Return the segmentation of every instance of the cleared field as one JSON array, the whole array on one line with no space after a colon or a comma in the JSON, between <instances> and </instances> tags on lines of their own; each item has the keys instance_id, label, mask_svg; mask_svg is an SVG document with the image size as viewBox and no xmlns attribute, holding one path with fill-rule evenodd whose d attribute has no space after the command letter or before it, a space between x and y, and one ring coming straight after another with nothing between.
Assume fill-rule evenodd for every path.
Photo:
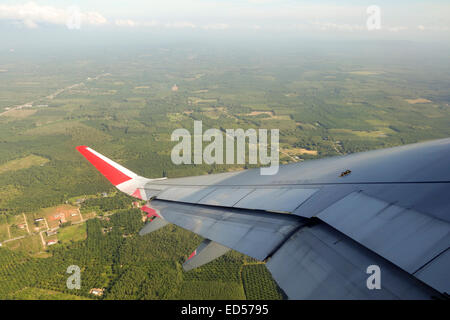
<instances>
[{"instance_id":1,"label":"cleared field","mask_svg":"<svg viewBox=\"0 0 450 320\"><path fill-rule=\"evenodd\" d=\"M86 230L86 224L84 223L66 227L58 229L58 240L62 243L68 242L71 241L80 241L86 239L87 235Z\"/></svg>"},{"instance_id":2,"label":"cleared field","mask_svg":"<svg viewBox=\"0 0 450 320\"><path fill-rule=\"evenodd\" d=\"M16 119L20 119L25 118L36 113L38 111L35 109L23 109L19 110L8 110L1 114L2 115L5 117L13 118Z\"/></svg>"},{"instance_id":3,"label":"cleared field","mask_svg":"<svg viewBox=\"0 0 450 320\"><path fill-rule=\"evenodd\" d=\"M13 250L15 250L30 254L34 254L42 250L42 243L39 235L37 233L36 235L28 236L24 238L4 243L4 246Z\"/></svg>"},{"instance_id":4,"label":"cleared field","mask_svg":"<svg viewBox=\"0 0 450 320\"><path fill-rule=\"evenodd\" d=\"M253 112L246 114L249 116L257 116L263 114L269 115L271 117L275 116L273 115L275 114L271 111L253 111Z\"/></svg>"},{"instance_id":5,"label":"cleared field","mask_svg":"<svg viewBox=\"0 0 450 320\"><path fill-rule=\"evenodd\" d=\"M50 229L57 227L60 223L70 222L68 221L75 222L80 221L81 217L78 211L77 207L69 205L61 205L59 206L42 209L37 213L41 217L45 217L46 220Z\"/></svg>"},{"instance_id":6,"label":"cleared field","mask_svg":"<svg viewBox=\"0 0 450 320\"><path fill-rule=\"evenodd\" d=\"M253 111L244 115L254 117L262 115L266 116L260 120L291 120L290 116L282 114L276 115L271 111Z\"/></svg>"},{"instance_id":7,"label":"cleared field","mask_svg":"<svg viewBox=\"0 0 450 320\"><path fill-rule=\"evenodd\" d=\"M428 103L430 103L433 101L423 98L418 98L416 99L405 99L405 101L406 101L410 104Z\"/></svg>"},{"instance_id":8,"label":"cleared field","mask_svg":"<svg viewBox=\"0 0 450 320\"><path fill-rule=\"evenodd\" d=\"M266 118L260 119L264 121L271 120L280 120L287 121L285 120L289 121L291 120L290 116L286 115L275 115L268 118Z\"/></svg>"},{"instance_id":9,"label":"cleared field","mask_svg":"<svg viewBox=\"0 0 450 320\"><path fill-rule=\"evenodd\" d=\"M329 131L334 134L340 134L347 135L352 134L350 135L355 135L362 138L383 138L387 136L387 132L381 130L369 131L362 131L346 129L330 129ZM386 128L386 131L393 131L391 130Z\"/></svg>"},{"instance_id":10,"label":"cleared field","mask_svg":"<svg viewBox=\"0 0 450 320\"><path fill-rule=\"evenodd\" d=\"M29 156L7 162L2 165L0 165L0 174L5 172L21 170L21 169L25 169L29 168L33 166L41 166L48 162L49 162L49 160L45 158L39 156L33 155L29 155Z\"/></svg>"},{"instance_id":11,"label":"cleared field","mask_svg":"<svg viewBox=\"0 0 450 320\"><path fill-rule=\"evenodd\" d=\"M174 122L181 121L187 119L187 117L181 113L168 113L167 116L170 119L168 120Z\"/></svg>"},{"instance_id":12,"label":"cleared field","mask_svg":"<svg viewBox=\"0 0 450 320\"><path fill-rule=\"evenodd\" d=\"M28 233L25 224L26 220L25 222L23 215L8 215L7 219L9 226L9 231L11 235L11 238L14 238L26 235L28 235Z\"/></svg>"},{"instance_id":13,"label":"cleared field","mask_svg":"<svg viewBox=\"0 0 450 320\"><path fill-rule=\"evenodd\" d=\"M284 152L290 155L300 155L304 154L315 155L319 154L317 150L310 150L302 148L292 148L286 149L282 148L280 152Z\"/></svg>"}]
</instances>

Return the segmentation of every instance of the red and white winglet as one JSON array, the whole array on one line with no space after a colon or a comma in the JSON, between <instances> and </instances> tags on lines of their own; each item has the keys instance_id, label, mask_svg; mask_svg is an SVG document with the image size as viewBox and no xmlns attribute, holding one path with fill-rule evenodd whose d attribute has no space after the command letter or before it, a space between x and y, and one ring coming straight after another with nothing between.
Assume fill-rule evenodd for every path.
<instances>
[{"instance_id":1,"label":"red and white winglet","mask_svg":"<svg viewBox=\"0 0 450 320\"><path fill-rule=\"evenodd\" d=\"M145 184L151 181L160 180L162 179L149 179L139 176L133 172L86 146L78 146L76 148L85 158L119 190L132 196L139 199L145 200L145 192L142 192Z\"/></svg>"}]
</instances>

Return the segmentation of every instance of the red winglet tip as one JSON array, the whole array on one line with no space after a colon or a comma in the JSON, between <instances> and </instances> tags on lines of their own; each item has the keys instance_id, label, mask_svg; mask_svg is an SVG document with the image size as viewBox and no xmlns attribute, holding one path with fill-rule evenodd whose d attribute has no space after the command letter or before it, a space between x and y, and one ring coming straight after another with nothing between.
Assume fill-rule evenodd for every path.
<instances>
[{"instance_id":1,"label":"red winglet tip","mask_svg":"<svg viewBox=\"0 0 450 320\"><path fill-rule=\"evenodd\" d=\"M89 150L87 146L77 146L76 149L79 152L102 174L115 186L116 186L124 182L133 179L124 173L109 163L104 160L100 158Z\"/></svg>"}]
</instances>

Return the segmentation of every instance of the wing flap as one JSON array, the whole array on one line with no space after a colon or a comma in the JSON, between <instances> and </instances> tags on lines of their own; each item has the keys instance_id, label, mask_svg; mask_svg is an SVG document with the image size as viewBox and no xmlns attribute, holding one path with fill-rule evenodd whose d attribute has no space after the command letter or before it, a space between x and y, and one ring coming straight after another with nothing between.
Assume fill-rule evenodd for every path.
<instances>
[{"instance_id":1,"label":"wing flap","mask_svg":"<svg viewBox=\"0 0 450 320\"><path fill-rule=\"evenodd\" d=\"M450 278L448 274L450 262L450 249L445 250L445 251L419 270L414 274L417 278L424 282L428 284L439 291L448 295L450 291Z\"/></svg>"},{"instance_id":2,"label":"wing flap","mask_svg":"<svg viewBox=\"0 0 450 320\"><path fill-rule=\"evenodd\" d=\"M427 215L386 202L366 195L362 192L353 192L321 212L317 217L338 230L394 263L409 273L413 273L448 248L450 241L450 224Z\"/></svg>"},{"instance_id":3,"label":"wing flap","mask_svg":"<svg viewBox=\"0 0 450 320\"><path fill-rule=\"evenodd\" d=\"M293 235L271 258L266 265L279 285L291 299L428 299L439 296L437 292L403 271L344 235L322 223L311 227L302 228ZM380 281L381 289L368 289L367 280L370 274L367 274L367 267L373 265L379 266L381 271Z\"/></svg>"},{"instance_id":4,"label":"wing flap","mask_svg":"<svg viewBox=\"0 0 450 320\"><path fill-rule=\"evenodd\" d=\"M262 210L271 211L292 212L299 206L316 192L319 188L313 188L309 189L305 188L263 188L259 189L255 189L244 197L233 206L239 208Z\"/></svg>"},{"instance_id":5,"label":"wing flap","mask_svg":"<svg viewBox=\"0 0 450 320\"><path fill-rule=\"evenodd\" d=\"M215 190L215 188L195 187L170 187L158 194L158 199L165 200L176 201L190 203L197 203L203 198Z\"/></svg>"},{"instance_id":6,"label":"wing flap","mask_svg":"<svg viewBox=\"0 0 450 320\"><path fill-rule=\"evenodd\" d=\"M212 261L223 255L232 249L230 249L216 242L212 241L206 238L189 257L182 266L185 271L189 271L195 268L199 267Z\"/></svg>"},{"instance_id":7,"label":"wing flap","mask_svg":"<svg viewBox=\"0 0 450 320\"><path fill-rule=\"evenodd\" d=\"M184 204L159 200L153 200L150 205L164 219L174 224L228 247L260 260L264 260L281 245L289 235L306 222L304 219L289 215L275 214L228 208L220 208L211 206Z\"/></svg>"}]
</instances>

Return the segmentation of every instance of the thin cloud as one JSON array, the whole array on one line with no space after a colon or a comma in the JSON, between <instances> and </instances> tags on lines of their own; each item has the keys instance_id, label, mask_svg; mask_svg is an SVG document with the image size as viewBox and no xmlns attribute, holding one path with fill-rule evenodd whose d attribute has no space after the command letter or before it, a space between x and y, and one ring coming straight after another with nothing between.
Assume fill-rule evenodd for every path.
<instances>
[{"instance_id":1,"label":"thin cloud","mask_svg":"<svg viewBox=\"0 0 450 320\"><path fill-rule=\"evenodd\" d=\"M398 32L408 30L408 27L404 26L389 26L382 28L383 29L390 32Z\"/></svg>"},{"instance_id":2,"label":"thin cloud","mask_svg":"<svg viewBox=\"0 0 450 320\"><path fill-rule=\"evenodd\" d=\"M99 26L106 25L119 28L145 28L203 30L253 30L276 31L349 33L366 32L368 15L366 6L348 1L344 1L337 4L325 3L321 4L287 0L247 0L239 1L199 0L156 0L132 5L112 1L110 6L102 8L102 12L86 11L78 12L81 25ZM407 16L402 6L384 3L381 7L381 28L376 33L406 34L439 33L443 35L449 31L450 21L448 17L450 5L441 3L433 6L418 4L411 5ZM43 25L66 25L70 14L69 8L41 5L31 2L21 4L0 4L0 21L32 29L38 28ZM111 18L109 23L106 16Z\"/></svg>"},{"instance_id":3,"label":"thin cloud","mask_svg":"<svg viewBox=\"0 0 450 320\"><path fill-rule=\"evenodd\" d=\"M436 26L438 25L430 26L418 25L417 28L418 30L423 31L449 31L450 29L448 26Z\"/></svg>"},{"instance_id":4,"label":"thin cloud","mask_svg":"<svg viewBox=\"0 0 450 320\"><path fill-rule=\"evenodd\" d=\"M28 2L28 3L16 5L0 5L0 19L9 21L15 24L19 23L28 28L36 28L43 24L61 25L65 25L69 18L71 13L67 10L50 6L39 5L34 2ZM81 20L81 23L89 25L102 25L107 23L107 19L98 12L79 12Z\"/></svg>"},{"instance_id":5,"label":"thin cloud","mask_svg":"<svg viewBox=\"0 0 450 320\"><path fill-rule=\"evenodd\" d=\"M138 23L130 19L117 19L119 20L115 20L115 25L121 27L135 27L139 25Z\"/></svg>"},{"instance_id":6,"label":"thin cloud","mask_svg":"<svg viewBox=\"0 0 450 320\"><path fill-rule=\"evenodd\" d=\"M230 28L230 26L229 24L219 23L217 24L209 24L201 26L202 29L209 30L225 30Z\"/></svg>"},{"instance_id":7,"label":"thin cloud","mask_svg":"<svg viewBox=\"0 0 450 320\"><path fill-rule=\"evenodd\" d=\"M170 28L192 28L192 29L197 27L196 24L192 23L193 22L180 21L178 22L172 22L164 24L165 27Z\"/></svg>"},{"instance_id":8,"label":"thin cloud","mask_svg":"<svg viewBox=\"0 0 450 320\"><path fill-rule=\"evenodd\" d=\"M169 28L184 28L191 29L200 28L206 30L225 30L230 28L229 24L222 23L200 24L198 25L188 21L182 21L160 22L155 20L147 21L137 21L130 19L117 19L114 23L115 26L120 27L141 27L146 28L146 27Z\"/></svg>"},{"instance_id":9,"label":"thin cloud","mask_svg":"<svg viewBox=\"0 0 450 320\"><path fill-rule=\"evenodd\" d=\"M344 24L328 22L316 22L311 25L322 31L336 30L337 31L345 31L349 32L358 31L363 31L367 30L367 27L363 25L348 24Z\"/></svg>"}]
</instances>

